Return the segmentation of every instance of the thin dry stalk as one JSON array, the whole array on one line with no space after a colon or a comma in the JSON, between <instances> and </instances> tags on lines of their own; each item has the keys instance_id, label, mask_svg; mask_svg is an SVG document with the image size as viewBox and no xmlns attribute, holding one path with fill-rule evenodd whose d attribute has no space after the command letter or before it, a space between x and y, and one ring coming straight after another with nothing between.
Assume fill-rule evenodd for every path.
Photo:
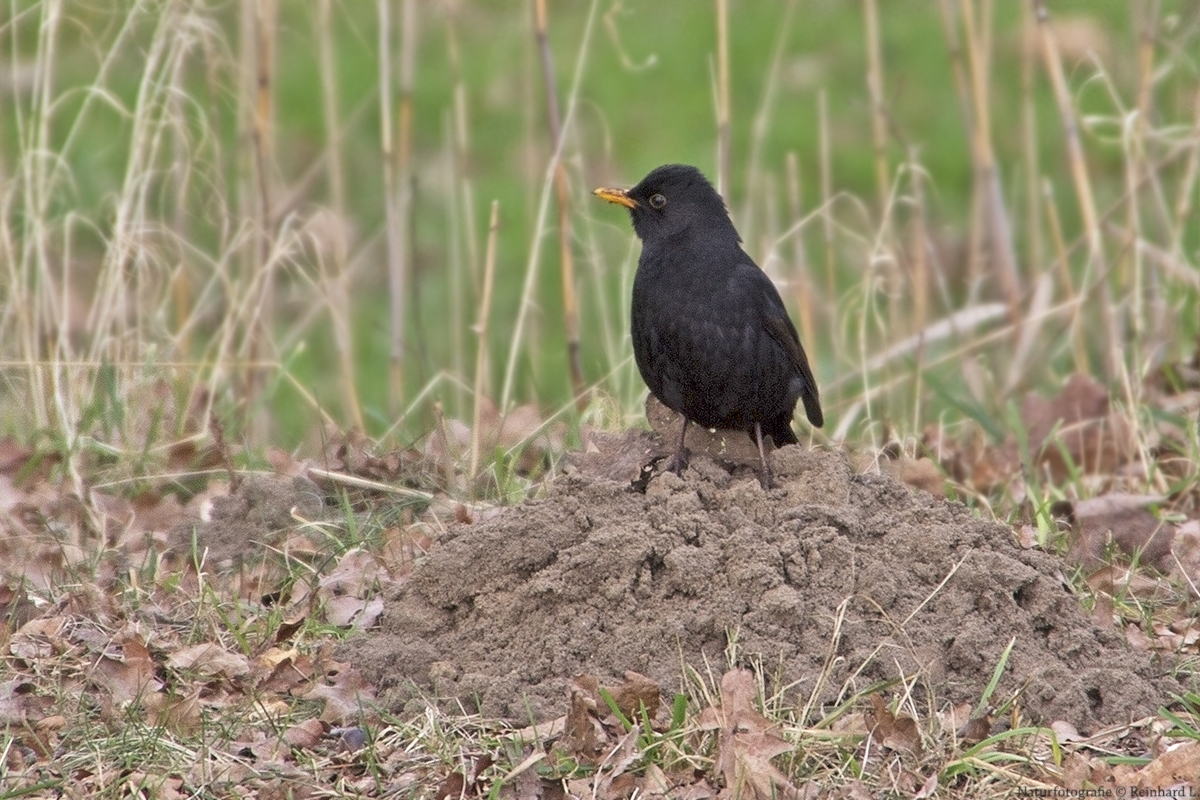
<instances>
[{"instance_id":1,"label":"thin dry stalk","mask_svg":"<svg viewBox=\"0 0 1200 800\"><path fill-rule=\"evenodd\" d=\"M478 335L474 382L474 407L471 438L470 464L469 475L471 480L469 485L473 486L475 477L479 474L481 425L484 400L487 395L485 384L485 377L488 371L487 362L488 341L487 337L492 299L499 224L499 200L494 200L491 207L483 281L483 286L478 321L472 330Z\"/></svg>"},{"instance_id":2,"label":"thin dry stalk","mask_svg":"<svg viewBox=\"0 0 1200 800\"><path fill-rule=\"evenodd\" d=\"M929 263L929 239L926 221L925 180L925 173L919 164L915 152L910 154L908 174L910 180L913 214L909 229L909 255L911 266L911 277L913 304L913 320L916 331L924 329L928 323L931 287Z\"/></svg>"},{"instance_id":3,"label":"thin dry stalk","mask_svg":"<svg viewBox=\"0 0 1200 800\"><path fill-rule=\"evenodd\" d=\"M728 38L728 12L726 0L716 0L717 80L717 191L726 197L730 185L731 153L729 65Z\"/></svg>"},{"instance_id":4,"label":"thin dry stalk","mask_svg":"<svg viewBox=\"0 0 1200 800\"><path fill-rule=\"evenodd\" d=\"M958 14L952 0L939 0L939 8L944 37L947 45L955 93L969 140L974 142L976 122L973 111L972 97L959 34ZM981 226L973 222L979 219L980 197L980 186L977 182L972 189L970 217L973 223L970 229L967 262L967 285L973 287L977 284L980 273Z\"/></svg>"},{"instance_id":5,"label":"thin dry stalk","mask_svg":"<svg viewBox=\"0 0 1200 800\"><path fill-rule=\"evenodd\" d=\"M448 177L447 215L451 231L450 245L451 321L453 328L453 363L456 371L464 374L467 362L467 347L464 335L467 309L474 304L468 288L478 286L480 279L480 249L477 232L473 183L470 176L470 132L466 89L463 78L456 20L456 3L446 1L445 9L447 49L453 86L453 105L449 134L448 160L451 165Z\"/></svg>"},{"instance_id":6,"label":"thin dry stalk","mask_svg":"<svg viewBox=\"0 0 1200 800\"><path fill-rule=\"evenodd\" d=\"M410 228L412 90L415 71L415 2L404 0L400 25L400 93L398 107L393 105L393 72L391 4L386 0L378 0L381 146L385 200L386 242L389 285L390 329L389 412L396 417L403 403L404 389L409 259L412 232ZM394 113L396 129L392 130Z\"/></svg>"},{"instance_id":7,"label":"thin dry stalk","mask_svg":"<svg viewBox=\"0 0 1200 800\"><path fill-rule=\"evenodd\" d=\"M1108 281L1105 274L1106 262L1102 236L1088 169L1085 161L1076 113L1072 101L1045 0L1032 0L1041 43L1045 67L1050 80L1062 123L1068 162L1082 219L1087 249L1087 261L1084 284L1090 287L1094 280L1099 286L1099 313L1104 344L1102 364L1106 377L1114 379L1120 370L1120 340Z\"/></svg>"},{"instance_id":8,"label":"thin dry stalk","mask_svg":"<svg viewBox=\"0 0 1200 800\"><path fill-rule=\"evenodd\" d=\"M792 237L793 257L793 293L798 311L802 341L812 343L817 341L815 325L811 275L804 244L803 229L796 231ZM798 160L794 151L788 151L785 163L786 168L790 218L793 224L803 219L802 191Z\"/></svg>"},{"instance_id":9,"label":"thin dry stalk","mask_svg":"<svg viewBox=\"0 0 1200 800\"><path fill-rule=\"evenodd\" d=\"M1011 226L996 165L991 127L990 74L991 46L990 35L991 3L984 0L986 24L981 27L975 19L975 0L961 0L962 17L967 45L966 49L973 123L971 129L972 153L982 213L983 237L988 244L990 266L998 278L1001 291L1007 302L1013 319L1018 317L1018 306L1023 292L1017 272Z\"/></svg>"},{"instance_id":10,"label":"thin dry stalk","mask_svg":"<svg viewBox=\"0 0 1200 800\"><path fill-rule=\"evenodd\" d=\"M1187 223L1190 219L1200 173L1200 87L1197 87L1192 97L1193 113L1192 127L1188 137L1191 144L1188 150L1188 158L1181 177L1172 213L1172 234L1170 251L1179 261L1184 261L1183 239Z\"/></svg>"},{"instance_id":11,"label":"thin dry stalk","mask_svg":"<svg viewBox=\"0 0 1200 800\"><path fill-rule=\"evenodd\" d=\"M1051 241L1055 254L1055 262L1060 289L1068 305L1075 306L1078 300L1069 269L1069 253L1055 201L1053 187L1048 179L1043 182L1044 205ZM1076 372L1088 375L1089 367L1089 358L1080 315L1075 315L1071 322L1071 340Z\"/></svg>"},{"instance_id":12,"label":"thin dry stalk","mask_svg":"<svg viewBox=\"0 0 1200 800\"><path fill-rule=\"evenodd\" d=\"M1042 269L1044 262L1044 246L1042 233L1041 190L1040 168L1038 155L1037 118L1034 88L1035 69L1037 61L1033 52L1024 50L1021 54L1021 98L1022 164L1024 168L1025 184L1026 219L1024 232L1028 247L1026 258L1026 267L1030 274L1036 274ZM1022 2L1022 42L1031 43L1035 38L1036 30L1031 4Z\"/></svg>"},{"instance_id":13,"label":"thin dry stalk","mask_svg":"<svg viewBox=\"0 0 1200 800\"><path fill-rule=\"evenodd\" d=\"M333 29L330 0L319 0L313 33L317 43L326 139L325 171L330 197L329 201L336 219L333 229L332 251L334 266L327 288L335 346L341 372L341 384L346 404L357 430L365 430L365 423L357 388L358 384L355 365L352 328L349 322L351 314L347 275L348 245L343 224L347 217L346 211L344 170L338 130L339 110L339 97L332 37Z\"/></svg>"},{"instance_id":14,"label":"thin dry stalk","mask_svg":"<svg viewBox=\"0 0 1200 800\"><path fill-rule=\"evenodd\" d=\"M1147 328L1148 309L1146 303L1143 251L1139 244L1143 237L1143 226L1139 187L1143 179L1152 175L1146 156L1148 122L1150 118L1155 76L1155 27L1157 20L1157 3L1133 4L1131 10L1138 43L1138 80L1135 108L1123 123L1124 160L1127 198L1125 236L1121 246L1122 257L1119 286L1131 287L1129 317L1134 344L1132 351L1134 373L1140 375L1141 339ZM1139 10L1146 11L1139 16Z\"/></svg>"},{"instance_id":15,"label":"thin dry stalk","mask_svg":"<svg viewBox=\"0 0 1200 800\"><path fill-rule=\"evenodd\" d=\"M833 187L831 141L828 116L828 104L826 92L823 88L818 91L818 126L820 183L823 231L826 302L825 306L830 312L828 331L832 341L840 341L836 309L838 294L836 280L835 227L832 213Z\"/></svg>"},{"instance_id":16,"label":"thin dry stalk","mask_svg":"<svg viewBox=\"0 0 1200 800\"><path fill-rule=\"evenodd\" d=\"M880 209L887 203L890 193L890 172L887 156L887 122L883 91L884 80L877 4L876 0L864 0L865 31L868 62L867 75L867 85L871 103L871 124L877 199Z\"/></svg>"},{"instance_id":17,"label":"thin dry stalk","mask_svg":"<svg viewBox=\"0 0 1200 800\"><path fill-rule=\"evenodd\" d=\"M587 400L581 362L577 296L573 254L571 246L572 235L569 188L565 165L560 157L555 160L554 180L558 214L559 251L563 298L564 327L566 332L568 368L577 410L581 411L587 406ZM535 33L543 80L552 146L557 153L562 151L562 130L552 58L548 41L548 19L546 0L534 0Z\"/></svg>"},{"instance_id":18,"label":"thin dry stalk","mask_svg":"<svg viewBox=\"0 0 1200 800\"><path fill-rule=\"evenodd\" d=\"M413 98L415 83L417 48L417 0L403 0L401 7L399 64L399 97L397 131L396 169L398 196L397 212L401 222L401 250L399 254L398 269L391 277L392 284L391 293L394 304L393 327L393 390L398 398L403 396L403 362L406 345L407 296L416 292L412 284L413 255L415 251L415 233L412 216L414 205L414 187L412 146L414 107Z\"/></svg>"},{"instance_id":19,"label":"thin dry stalk","mask_svg":"<svg viewBox=\"0 0 1200 800\"><path fill-rule=\"evenodd\" d=\"M788 52L787 44L798 0L789 0L782 19L777 28L770 65L762 82L763 91L752 123L748 162L748 171L744 207L748 210L741 214L743 235L746 241L754 241L760 234L755 222L754 202L756 198L771 198L772 194L764 184L771 173L762 163L762 154L774 113L780 108L778 97L785 56Z\"/></svg>"},{"instance_id":20,"label":"thin dry stalk","mask_svg":"<svg viewBox=\"0 0 1200 800\"><path fill-rule=\"evenodd\" d=\"M574 113L587 56L589 52L598 0L593 0L589 8L574 70L571 88L568 93L567 111L563 118L562 134L549 162L544 176L536 212L532 243L526 267L519 306L511 340L499 405L502 415L508 407L514 387L517 366L529 312L533 305L541 254L541 246L548 212L550 191L553 185L557 163L561 157L561 145L569 130Z\"/></svg>"},{"instance_id":21,"label":"thin dry stalk","mask_svg":"<svg viewBox=\"0 0 1200 800\"><path fill-rule=\"evenodd\" d=\"M171 231L178 242L191 240L190 216L186 213L188 196L190 188L189 181L188 155L184 136L178 135L172 139L173 158L172 179L175 185L174 210ZM182 258L180 265L170 280L172 323L175 328L181 328L186 320L193 314L195 301L187 260ZM183 104L184 93L172 93L168 101L171 117L178 120L185 119ZM186 333L178 339L177 344L182 353L189 354L192 349L192 343Z\"/></svg>"},{"instance_id":22,"label":"thin dry stalk","mask_svg":"<svg viewBox=\"0 0 1200 800\"><path fill-rule=\"evenodd\" d=\"M38 289L52 273L48 270L50 226L47 216L54 182L54 160L39 155L51 152L50 121L54 100L54 67L59 25L63 19L60 1L46 3L39 26L34 65L34 92L27 119L18 119L18 136L22 139L21 192L20 202L27 215L25 225L18 232L25 241L20 247L20 275L10 283L20 342L20 351L27 368L27 385L41 389L47 382L41 365L44 360L39 334L47 324L59 321L52 316L53 289ZM49 425L57 410L50 400L70 393L70 380L56 367L52 372L53 392L31 390L30 406L39 429ZM59 335L54 362L68 354L65 332ZM20 110L20 103L14 99L13 109ZM69 415L62 420L77 418ZM60 332L67 326L59 325Z\"/></svg>"},{"instance_id":23,"label":"thin dry stalk","mask_svg":"<svg viewBox=\"0 0 1200 800\"><path fill-rule=\"evenodd\" d=\"M262 0L255 4L252 25L254 48L254 110L251 122L251 141L257 201L258 236L256 257L250 268L254 272L263 271L262 295L248 329L249 349L246 355L248 363L257 363L271 348L271 334L274 318L274 276L270 267L272 243L273 214L269 167L273 162L273 106L275 47L277 33L278 9L274 0ZM258 397L265 382L265 376L249 367L243 378L246 399Z\"/></svg>"},{"instance_id":24,"label":"thin dry stalk","mask_svg":"<svg viewBox=\"0 0 1200 800\"><path fill-rule=\"evenodd\" d=\"M454 164L459 190L457 200L460 206L459 212L466 223L464 236L467 253L466 259L472 283L478 281L480 268L478 238L473 226L474 191L468 168L471 150L467 94L462 75L461 58L454 10L456 4L446 0L446 20L447 50L453 82L453 96Z\"/></svg>"}]
</instances>

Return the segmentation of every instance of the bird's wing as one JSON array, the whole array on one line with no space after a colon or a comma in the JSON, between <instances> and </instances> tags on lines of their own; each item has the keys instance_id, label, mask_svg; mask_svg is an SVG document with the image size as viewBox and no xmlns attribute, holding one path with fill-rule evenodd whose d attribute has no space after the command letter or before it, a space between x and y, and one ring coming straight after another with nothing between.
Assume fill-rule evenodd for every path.
<instances>
[{"instance_id":1,"label":"bird's wing","mask_svg":"<svg viewBox=\"0 0 1200 800\"><path fill-rule=\"evenodd\" d=\"M768 335L777 342L787 356L800 379L799 396L803 402L808 421L816 427L821 427L824 421L816 382L796 329L773 282L761 269L746 257L739 265L735 273L734 280L742 284L747 296L758 296L762 301L761 306L764 310L763 324Z\"/></svg>"}]
</instances>

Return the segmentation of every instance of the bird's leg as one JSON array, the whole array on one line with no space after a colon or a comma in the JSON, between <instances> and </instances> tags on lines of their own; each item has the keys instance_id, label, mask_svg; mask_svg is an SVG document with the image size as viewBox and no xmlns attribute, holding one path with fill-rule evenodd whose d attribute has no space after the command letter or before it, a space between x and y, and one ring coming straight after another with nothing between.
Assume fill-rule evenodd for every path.
<instances>
[{"instance_id":1,"label":"bird's leg","mask_svg":"<svg viewBox=\"0 0 1200 800\"><path fill-rule=\"evenodd\" d=\"M761 465L761 470L758 477L761 485L764 490L770 490L773 486L770 470L768 465L763 436L760 422L756 421L754 429L756 441L760 457Z\"/></svg>"},{"instance_id":2,"label":"bird's leg","mask_svg":"<svg viewBox=\"0 0 1200 800\"><path fill-rule=\"evenodd\" d=\"M664 471L669 471L681 475L683 471L688 465L689 453L685 445L686 433L690 420L685 416L683 420L683 424L677 449L668 461Z\"/></svg>"}]
</instances>

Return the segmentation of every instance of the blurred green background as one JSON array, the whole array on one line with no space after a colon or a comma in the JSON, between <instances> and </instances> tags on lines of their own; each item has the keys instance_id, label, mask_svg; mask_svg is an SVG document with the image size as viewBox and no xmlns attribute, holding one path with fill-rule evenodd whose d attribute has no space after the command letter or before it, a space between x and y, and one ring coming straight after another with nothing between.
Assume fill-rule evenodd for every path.
<instances>
[{"instance_id":1,"label":"blurred green background","mask_svg":"<svg viewBox=\"0 0 1200 800\"><path fill-rule=\"evenodd\" d=\"M388 398L388 305L380 87L380 4L356 1L328 3L285 1L278 3L15 3L0 11L0 160L11 187L29 156L45 18L59 12L48 139L70 174L49 193L49 216L86 218L70 239L71 268L85 274L102 262L118 199L128 188L139 95L163 22L186 27L190 44L179 58L178 126L149 163L151 215L191 244L164 254L164 266L196 273L193 285L204 285L206 264L243 245L233 232L252 221L258 184L251 137L254 31L267 31L273 48L267 180L275 229L304 229L301 242L276 275L271 357L284 365L244 414L271 421L267 439L289 447L313 435L324 413L343 426L352 422L332 326L317 289L337 236L345 236L355 383L369 433L410 441L433 426L432 399L450 416L470 417L474 340L490 203L500 201L495 300L490 317L488 395L499 396L530 256L540 236L536 287L510 399L553 412L570 407L555 205L540 229L536 219L552 152L532 3L416 2L412 80L412 264L402 398ZM729 2L730 176L725 195L748 250L796 301L798 265L811 269L808 348L834 421L865 396L867 359L928 323L971 304L1002 300L993 277L965 267L972 220L972 163L968 130L954 81L945 19L961 38L964 9L972 9L982 43L998 176L1012 220L1025 300L1054 255L1048 231L1027 226L1029 164L1052 189L1075 275L1081 272L1080 226L1060 119L1023 3L879 2L878 15L891 203L878 197L872 144L865 3L818 0L771 2ZM548 31L559 107L569 116L562 153L568 171L584 377L614 403L621 424L636 420L641 387L624 341L628 287L637 252L625 214L589 197L597 184L630 185L661 162L690 162L717 178L717 14L714 2L550 2ZM1139 86L1139 40L1152 36L1154 140L1166 150L1194 124L1198 81L1195 44L1200 14L1195 3L1055 2L1049 2L1083 131L1097 204L1106 208L1128 192L1128 150L1121 133ZM876 396L857 424L916 421L981 404L999 414L1005 397L963 385L961 359L953 358L928 372L928 381ZM893 317L912 310L908 287L878 265L902 257L910 225L920 215L936 270L932 306L921 321ZM1073 367L1063 323L1046 328L1047 345L1018 382L1021 390L1052 382ZM236 296L193 296L189 348L200 353ZM1181 353L1198 332L1195 292L1169 297L1178 335L1161 356ZM401 102L402 3L391 3L393 102ZM798 188L800 218L821 205L824 175L836 200L790 239ZM20 192L7 192L7 227L19 238L26 217ZM1195 268L1200 228L1193 218L1178 247ZM344 184L344 208L332 204L331 158ZM923 208L914 212L912 168L922 173ZM396 412L416 399L415 412L397 425ZM167 314L159 323L170 333L182 325ZM332 55L331 72L322 73L321 47ZM1183 174L1187 159L1176 159L1170 174ZM1169 236L1148 225L1147 238Z\"/></svg>"}]
</instances>

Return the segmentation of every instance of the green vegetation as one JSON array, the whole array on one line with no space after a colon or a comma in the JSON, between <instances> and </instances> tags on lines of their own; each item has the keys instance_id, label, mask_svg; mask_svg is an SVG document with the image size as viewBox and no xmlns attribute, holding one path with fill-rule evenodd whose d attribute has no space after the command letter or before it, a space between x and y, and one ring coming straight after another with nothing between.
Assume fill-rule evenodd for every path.
<instances>
[{"instance_id":1,"label":"green vegetation","mask_svg":"<svg viewBox=\"0 0 1200 800\"><path fill-rule=\"evenodd\" d=\"M539 55L528 11L474 4L418 6L410 40L391 18L393 184L412 186L411 237L388 240L381 131L379 10L373 4L283 4L274 16L204 3L33 4L10 8L3 21L5 62L12 64L0 116L0 164L5 180L4 416L12 432L60 427L90 395L105 362L134 385L170 372L183 400L203 384L234 431L250 423L258 439L294 446L327 421L408 442L432 429L431 400L451 415L469 419L488 212L493 197L500 214L485 390L492 399L537 403L546 414L570 405L556 212L546 172L552 153ZM1018 3L985 8L952 3L878 8L879 65L872 74L862 8L854 4L739 4L728 24L729 203L749 248L795 300L839 438L861 439L974 417L990 428L1017 391L1054 386L1075 368L1136 386L1151 371L1187 356L1200 326L1193 264L1200 235L1195 213L1194 14L1188 5L1054 4L1069 109L1081 130L1082 159L1072 159L1030 12ZM630 182L662 161L687 161L717 176L719 62L713 7L594 3L553 6L547 28L564 143L584 382L636 420L641 386L628 358L624 319L633 252L625 222L587 195L598 182ZM388 247L408 257L401 391L389 391ZM980 174L965 116L986 108L996 180ZM55 361L71 365L57 410L43 391ZM519 342L512 339L522 302L529 309ZM873 73L883 94L876 107L867 88ZM1092 240L1079 210L1096 209ZM993 187L1002 204L992 213L983 198ZM877 154L871 133L877 122L884 138Z\"/></svg>"}]
</instances>

